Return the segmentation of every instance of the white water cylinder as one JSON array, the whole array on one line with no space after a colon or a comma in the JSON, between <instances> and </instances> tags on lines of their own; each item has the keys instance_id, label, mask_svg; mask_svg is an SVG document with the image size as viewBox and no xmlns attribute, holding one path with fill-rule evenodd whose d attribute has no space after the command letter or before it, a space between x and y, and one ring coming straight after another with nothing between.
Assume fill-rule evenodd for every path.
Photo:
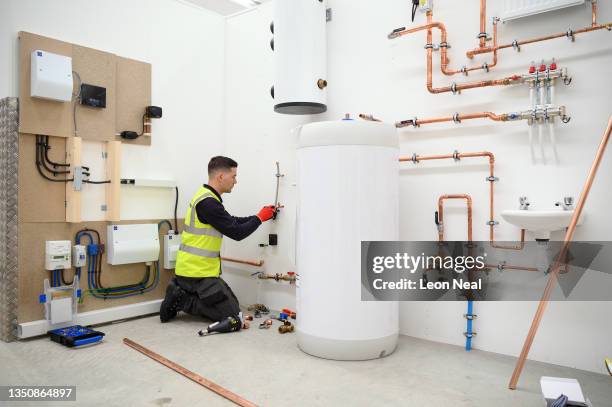
<instances>
[{"instance_id":1,"label":"white water cylinder","mask_svg":"<svg viewBox=\"0 0 612 407\"><path fill-rule=\"evenodd\" d=\"M271 43L274 54L275 75L272 91L275 112L286 114L312 114L321 113L327 111L326 100L326 8L324 0L274 0L274 19L271 25L273 36Z\"/></svg>"},{"instance_id":2,"label":"white water cylinder","mask_svg":"<svg viewBox=\"0 0 612 407\"><path fill-rule=\"evenodd\" d=\"M342 120L338 121L311 123L297 129L297 163L298 207L296 226L297 316L297 339L299 348L310 355L337 360L364 360L382 357L393 352L397 344L399 326L397 302L361 301L361 278L360 274L361 240L397 241L399 232L399 149L397 132L392 125L375 122Z\"/></svg>"}]
</instances>

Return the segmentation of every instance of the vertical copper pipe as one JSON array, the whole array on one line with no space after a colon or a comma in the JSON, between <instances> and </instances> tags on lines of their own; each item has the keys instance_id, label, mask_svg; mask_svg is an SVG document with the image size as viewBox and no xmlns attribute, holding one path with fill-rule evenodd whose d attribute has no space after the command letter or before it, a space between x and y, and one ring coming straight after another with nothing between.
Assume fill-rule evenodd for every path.
<instances>
[{"instance_id":1,"label":"vertical copper pipe","mask_svg":"<svg viewBox=\"0 0 612 407\"><path fill-rule=\"evenodd\" d=\"M486 0L481 0L480 3L480 33L485 33L486 31ZM480 46L481 48L486 46L486 38L482 37L480 39Z\"/></svg>"},{"instance_id":2,"label":"vertical copper pipe","mask_svg":"<svg viewBox=\"0 0 612 407\"><path fill-rule=\"evenodd\" d=\"M599 166L608 143L612 129L612 114L609 118L608 124L596 153L586 181L564 238L564 243L561 249L560 254L555 261L548 281L542 296L532 323L515 368L509 383L509 389L515 389L529 352L547 306L553 289L554 288L561 265L564 261L577 224L587 199Z\"/></svg>"},{"instance_id":3,"label":"vertical copper pipe","mask_svg":"<svg viewBox=\"0 0 612 407\"><path fill-rule=\"evenodd\" d=\"M591 2L592 6L592 27L598 26L597 25L597 2L596 0L592 0Z\"/></svg>"},{"instance_id":4,"label":"vertical copper pipe","mask_svg":"<svg viewBox=\"0 0 612 407\"><path fill-rule=\"evenodd\" d=\"M439 223L443 224L444 201L450 199L465 199L467 206L467 229L468 241L471 242L473 241L472 227L472 199L470 195L464 194L447 194L439 197L438 202L438 210L439 218L438 216ZM444 241L444 232L443 228L439 232L439 241Z\"/></svg>"}]
</instances>

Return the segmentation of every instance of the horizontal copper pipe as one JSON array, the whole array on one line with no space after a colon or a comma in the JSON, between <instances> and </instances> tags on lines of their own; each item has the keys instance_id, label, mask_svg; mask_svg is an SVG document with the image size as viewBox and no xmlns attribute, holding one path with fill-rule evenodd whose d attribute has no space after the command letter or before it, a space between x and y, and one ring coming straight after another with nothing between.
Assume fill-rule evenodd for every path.
<instances>
[{"instance_id":1,"label":"horizontal copper pipe","mask_svg":"<svg viewBox=\"0 0 612 407\"><path fill-rule=\"evenodd\" d=\"M254 260L245 260L226 257L221 257L221 260L224 261L243 264L259 267L263 266L264 262L264 260L252 261Z\"/></svg>"},{"instance_id":2,"label":"horizontal copper pipe","mask_svg":"<svg viewBox=\"0 0 612 407\"><path fill-rule=\"evenodd\" d=\"M446 116L433 118L423 119L416 119L416 126L428 124L447 122L452 122L457 121L479 119L489 119L495 121L508 121L508 115L506 114L498 115L494 113L490 112L479 112L477 113L462 114L454 116Z\"/></svg>"},{"instance_id":3,"label":"horizontal copper pipe","mask_svg":"<svg viewBox=\"0 0 612 407\"><path fill-rule=\"evenodd\" d=\"M503 270L520 270L527 271L536 272L540 271L537 268L521 266L508 265L504 264L496 265L489 264L485 264L486 269L487 268L493 268L495 269L500 268Z\"/></svg>"},{"instance_id":4,"label":"horizontal copper pipe","mask_svg":"<svg viewBox=\"0 0 612 407\"><path fill-rule=\"evenodd\" d=\"M517 43L512 43L489 47L479 48L466 52L467 57L471 59L476 55L488 53L507 48L512 48L515 44L519 46L559 38L566 37L568 36L568 32L559 33L535 38L516 42ZM598 24L571 32L575 35L599 30L603 29L612 30L612 23L608 23L604 24Z\"/></svg>"},{"instance_id":5,"label":"horizontal copper pipe","mask_svg":"<svg viewBox=\"0 0 612 407\"><path fill-rule=\"evenodd\" d=\"M595 177L607 146L612 132L612 115L611 115L589 172L584 186L564 238L564 243L553 265L549 274L549 278L540 301L529 331L518 360L510 380L509 389L515 389L530 350L532 344L551 296L552 291L556 284L558 274L562 264L566 260L566 256L578 222L587 199Z\"/></svg>"}]
</instances>

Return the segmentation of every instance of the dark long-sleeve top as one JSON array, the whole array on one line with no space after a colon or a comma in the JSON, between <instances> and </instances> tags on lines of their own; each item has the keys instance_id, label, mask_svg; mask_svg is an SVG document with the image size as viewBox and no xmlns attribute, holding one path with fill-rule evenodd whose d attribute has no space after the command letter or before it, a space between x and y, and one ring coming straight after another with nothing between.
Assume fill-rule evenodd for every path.
<instances>
[{"instance_id":1,"label":"dark long-sleeve top","mask_svg":"<svg viewBox=\"0 0 612 407\"><path fill-rule=\"evenodd\" d=\"M199 202L196 206L196 213L200 222L209 224L224 235L234 240L239 241L247 237L255 231L262 223L256 215L245 217L236 217L229 214L225 209L223 205L221 196L215 189L210 186L205 184L204 186L212 191L219 199L218 201L212 197L208 197Z\"/></svg>"}]
</instances>

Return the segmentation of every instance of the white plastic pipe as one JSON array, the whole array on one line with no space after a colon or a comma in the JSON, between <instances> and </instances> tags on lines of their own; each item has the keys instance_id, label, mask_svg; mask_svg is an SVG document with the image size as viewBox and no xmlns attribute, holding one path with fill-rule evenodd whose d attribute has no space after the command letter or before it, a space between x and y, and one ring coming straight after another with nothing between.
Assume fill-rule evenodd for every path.
<instances>
[{"instance_id":1,"label":"white plastic pipe","mask_svg":"<svg viewBox=\"0 0 612 407\"><path fill-rule=\"evenodd\" d=\"M535 163L535 153L533 139L533 131L535 124L536 123L530 123L532 124L528 124L528 133L529 141L531 156L532 163Z\"/></svg>"},{"instance_id":2,"label":"white plastic pipe","mask_svg":"<svg viewBox=\"0 0 612 407\"><path fill-rule=\"evenodd\" d=\"M543 122L539 121L538 122L538 136L542 161L543 164L546 165L546 159L544 147L543 138L544 138L543 131Z\"/></svg>"},{"instance_id":3,"label":"white plastic pipe","mask_svg":"<svg viewBox=\"0 0 612 407\"><path fill-rule=\"evenodd\" d=\"M554 122L554 118L550 117L548 121L549 130L549 134L552 147L555 161L555 163L558 163L559 161L558 153L556 147L556 139Z\"/></svg>"}]
</instances>

